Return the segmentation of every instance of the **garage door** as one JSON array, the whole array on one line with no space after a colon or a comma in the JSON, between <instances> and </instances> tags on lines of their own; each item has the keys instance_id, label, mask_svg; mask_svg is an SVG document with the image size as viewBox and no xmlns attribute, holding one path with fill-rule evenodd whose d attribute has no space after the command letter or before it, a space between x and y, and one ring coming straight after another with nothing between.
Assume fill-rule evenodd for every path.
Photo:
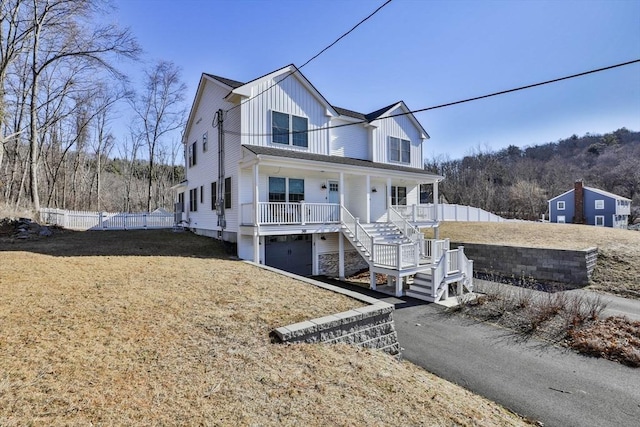
<instances>
[{"instance_id":1,"label":"garage door","mask_svg":"<svg viewBox=\"0 0 640 427\"><path fill-rule=\"evenodd\" d=\"M266 265L299 275L308 276L312 274L312 240L310 234L300 235L266 236L265 257L265 261Z\"/></svg>"}]
</instances>

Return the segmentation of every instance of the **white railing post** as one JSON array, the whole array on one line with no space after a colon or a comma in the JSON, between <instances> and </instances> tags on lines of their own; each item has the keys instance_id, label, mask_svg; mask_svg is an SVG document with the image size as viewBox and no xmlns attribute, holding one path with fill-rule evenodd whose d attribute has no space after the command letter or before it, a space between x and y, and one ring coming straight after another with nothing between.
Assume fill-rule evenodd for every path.
<instances>
[{"instance_id":1,"label":"white railing post","mask_svg":"<svg viewBox=\"0 0 640 427\"><path fill-rule=\"evenodd\" d=\"M465 258L464 250L464 246L458 246L458 270L463 273L465 272L465 268L466 268L464 260Z\"/></svg>"},{"instance_id":2,"label":"white railing post","mask_svg":"<svg viewBox=\"0 0 640 427\"><path fill-rule=\"evenodd\" d=\"M301 214L300 220L301 218L301 225L305 225L306 223L307 218L306 211L306 205L304 201L300 201L300 207L301 211L300 216Z\"/></svg>"},{"instance_id":3,"label":"white railing post","mask_svg":"<svg viewBox=\"0 0 640 427\"><path fill-rule=\"evenodd\" d=\"M412 205L413 209L412 210L412 220L414 223L418 220L416 220L417 216L417 204Z\"/></svg>"},{"instance_id":4,"label":"white railing post","mask_svg":"<svg viewBox=\"0 0 640 427\"><path fill-rule=\"evenodd\" d=\"M143 229L145 229L146 231L148 223L147 222L147 215L149 214L145 213L143 215Z\"/></svg>"},{"instance_id":5,"label":"white railing post","mask_svg":"<svg viewBox=\"0 0 640 427\"><path fill-rule=\"evenodd\" d=\"M449 252L450 251L446 250L444 252L444 272L445 278L448 273L449 271Z\"/></svg>"},{"instance_id":6,"label":"white railing post","mask_svg":"<svg viewBox=\"0 0 640 427\"><path fill-rule=\"evenodd\" d=\"M359 242L358 233L359 228L360 224L360 220L359 217L356 217L355 220L355 232L354 234L356 243L357 242Z\"/></svg>"},{"instance_id":7,"label":"white railing post","mask_svg":"<svg viewBox=\"0 0 640 427\"><path fill-rule=\"evenodd\" d=\"M400 244L396 245L397 263L397 269L400 271L402 268L402 246L403 245Z\"/></svg>"}]
</instances>

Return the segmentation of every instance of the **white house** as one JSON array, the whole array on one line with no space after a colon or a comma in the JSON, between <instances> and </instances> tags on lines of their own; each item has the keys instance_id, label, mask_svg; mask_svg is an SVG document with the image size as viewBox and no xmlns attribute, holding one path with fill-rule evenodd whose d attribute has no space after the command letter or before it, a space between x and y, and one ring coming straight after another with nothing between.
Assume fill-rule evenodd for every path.
<instances>
[{"instance_id":1,"label":"white house","mask_svg":"<svg viewBox=\"0 0 640 427\"><path fill-rule=\"evenodd\" d=\"M399 295L406 294L432 301L447 297L450 282L471 288L472 263L465 258L462 248L449 250L447 240L424 240L418 227L435 227L437 236L437 205L419 205L420 185L430 185L437 204L438 184L444 177L424 172L423 161L428 134L401 100L367 115L333 106L292 64L246 83L208 74L202 75L184 133L186 181L177 186L177 215L193 232L236 243L239 257L304 275L327 275L342 278L363 268L388 275L388 282L376 289ZM377 288L373 278L370 287Z\"/></svg>"}]
</instances>

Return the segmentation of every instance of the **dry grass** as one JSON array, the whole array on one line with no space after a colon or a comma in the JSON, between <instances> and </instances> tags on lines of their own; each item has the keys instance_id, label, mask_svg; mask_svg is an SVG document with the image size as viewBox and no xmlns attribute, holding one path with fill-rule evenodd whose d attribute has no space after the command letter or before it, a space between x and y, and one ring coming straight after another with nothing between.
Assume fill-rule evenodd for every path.
<instances>
[{"instance_id":1,"label":"dry grass","mask_svg":"<svg viewBox=\"0 0 640 427\"><path fill-rule=\"evenodd\" d=\"M441 238L449 238L455 242L476 243L543 248L579 250L597 246L599 251L598 263L591 280L590 288L640 299L640 232L635 231L580 225L522 222L487 223L469 222L444 222L441 227Z\"/></svg>"},{"instance_id":2,"label":"dry grass","mask_svg":"<svg viewBox=\"0 0 640 427\"><path fill-rule=\"evenodd\" d=\"M619 362L632 367L640 367L640 322L632 322L623 317L611 317L589 324L588 326L570 331L571 346L582 353L598 357L602 357Z\"/></svg>"},{"instance_id":3,"label":"dry grass","mask_svg":"<svg viewBox=\"0 0 640 427\"><path fill-rule=\"evenodd\" d=\"M0 235L0 425L409 425L521 425L525 423L505 409L411 365L378 352L341 345L273 345L267 335L275 327L363 305L358 302L228 258L214 241L184 233L139 231L135 232L65 232L37 241L15 241Z\"/></svg>"}]
</instances>

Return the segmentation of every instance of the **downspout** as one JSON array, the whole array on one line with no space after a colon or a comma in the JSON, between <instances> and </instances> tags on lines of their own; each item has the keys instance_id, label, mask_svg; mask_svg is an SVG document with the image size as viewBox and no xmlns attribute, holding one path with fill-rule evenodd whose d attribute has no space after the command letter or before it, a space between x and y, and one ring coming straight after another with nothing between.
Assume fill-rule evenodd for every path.
<instances>
[{"instance_id":1,"label":"downspout","mask_svg":"<svg viewBox=\"0 0 640 427\"><path fill-rule=\"evenodd\" d=\"M218 130L218 194L217 207L218 225L220 228L219 237L222 238L223 232L226 227L224 193L225 195L224 181L225 183L225 155L224 132L224 111L220 108L216 114Z\"/></svg>"}]
</instances>

